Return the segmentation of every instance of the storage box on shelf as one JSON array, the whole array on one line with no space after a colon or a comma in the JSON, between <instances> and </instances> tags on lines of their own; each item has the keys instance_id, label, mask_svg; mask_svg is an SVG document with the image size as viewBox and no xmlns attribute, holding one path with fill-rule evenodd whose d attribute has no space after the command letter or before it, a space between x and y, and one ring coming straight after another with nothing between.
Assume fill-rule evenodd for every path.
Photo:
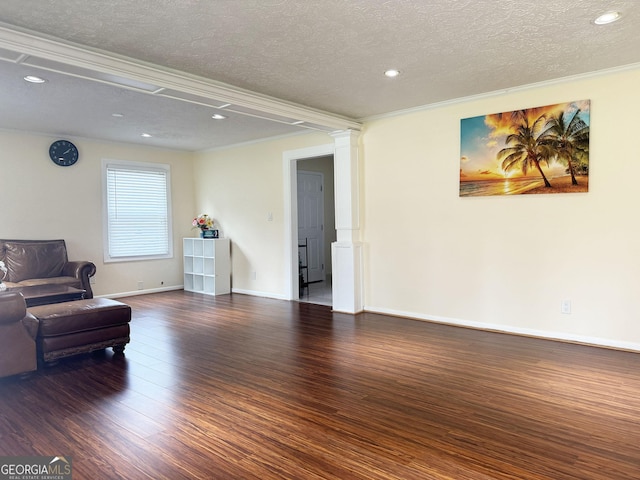
<instances>
[{"instance_id":1,"label":"storage box on shelf","mask_svg":"<svg viewBox=\"0 0 640 480\"><path fill-rule=\"evenodd\" d=\"M230 294L230 240L225 238L219 239L183 238L184 267L184 290L194 292L212 295Z\"/></svg>"}]
</instances>

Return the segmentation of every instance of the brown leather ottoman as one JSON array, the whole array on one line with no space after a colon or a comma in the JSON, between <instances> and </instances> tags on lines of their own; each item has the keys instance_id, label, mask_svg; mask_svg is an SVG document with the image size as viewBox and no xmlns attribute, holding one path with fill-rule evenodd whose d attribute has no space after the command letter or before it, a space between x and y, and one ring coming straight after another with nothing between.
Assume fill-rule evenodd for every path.
<instances>
[{"instance_id":1,"label":"brown leather ottoman","mask_svg":"<svg viewBox=\"0 0 640 480\"><path fill-rule=\"evenodd\" d=\"M37 339L37 346L39 358L45 362L53 362L60 358L81 353L112 347L115 353L123 353L125 346L130 340L130 331L131 309L129 305L111 299L101 298L89 299L32 307L27 310L39 320Z\"/></svg>"}]
</instances>

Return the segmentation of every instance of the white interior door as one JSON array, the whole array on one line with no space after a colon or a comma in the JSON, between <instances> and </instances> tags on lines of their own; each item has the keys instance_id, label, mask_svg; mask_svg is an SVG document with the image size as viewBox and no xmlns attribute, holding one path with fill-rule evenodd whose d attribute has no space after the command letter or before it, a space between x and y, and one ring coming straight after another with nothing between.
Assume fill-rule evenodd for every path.
<instances>
[{"instance_id":1,"label":"white interior door","mask_svg":"<svg viewBox=\"0 0 640 480\"><path fill-rule=\"evenodd\" d=\"M307 263L308 268L306 281L310 283L325 280L324 265L324 178L323 173L303 171L297 171L298 197L298 245L307 244L306 253L304 248L298 248L302 263Z\"/></svg>"}]
</instances>

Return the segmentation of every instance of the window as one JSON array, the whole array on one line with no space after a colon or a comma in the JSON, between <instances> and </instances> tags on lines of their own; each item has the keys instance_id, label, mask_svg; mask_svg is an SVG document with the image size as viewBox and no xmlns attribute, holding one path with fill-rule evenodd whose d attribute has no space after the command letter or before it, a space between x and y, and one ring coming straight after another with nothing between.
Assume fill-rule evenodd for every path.
<instances>
[{"instance_id":1,"label":"window","mask_svg":"<svg viewBox=\"0 0 640 480\"><path fill-rule=\"evenodd\" d=\"M105 262L148 259L169 258L173 257L170 209L170 169L168 165L107 160L103 160L103 188L104 258Z\"/></svg>"}]
</instances>

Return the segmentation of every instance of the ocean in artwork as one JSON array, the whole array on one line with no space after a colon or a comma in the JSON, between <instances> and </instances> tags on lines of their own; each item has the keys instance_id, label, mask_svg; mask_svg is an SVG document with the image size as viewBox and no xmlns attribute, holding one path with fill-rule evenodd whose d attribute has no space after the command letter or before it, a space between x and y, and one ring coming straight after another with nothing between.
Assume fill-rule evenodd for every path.
<instances>
[{"instance_id":1,"label":"ocean in artwork","mask_svg":"<svg viewBox=\"0 0 640 480\"><path fill-rule=\"evenodd\" d=\"M460 196L479 196L506 195L521 194L533 188L545 185L542 180L538 178L524 177L511 179L496 179L486 180L466 181L460 182Z\"/></svg>"}]
</instances>

